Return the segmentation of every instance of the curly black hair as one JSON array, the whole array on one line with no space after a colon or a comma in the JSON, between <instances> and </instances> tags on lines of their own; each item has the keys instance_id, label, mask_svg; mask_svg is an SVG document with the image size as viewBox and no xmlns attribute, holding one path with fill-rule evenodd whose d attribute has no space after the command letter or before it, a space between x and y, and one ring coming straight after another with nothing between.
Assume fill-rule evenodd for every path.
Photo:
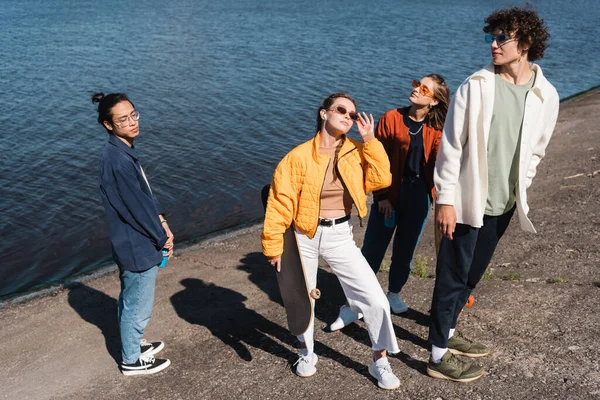
<instances>
[{"instance_id":1,"label":"curly black hair","mask_svg":"<svg viewBox=\"0 0 600 400\"><path fill-rule=\"evenodd\" d=\"M501 30L504 33L515 35L521 49L528 49L528 61L534 61L542 58L547 47L547 42L550 37L543 19L539 18L536 10L530 4L526 4L523 8L516 7L505 9L496 10L485 19L486 26L482 29L486 33L492 33L497 30Z\"/></svg>"}]
</instances>

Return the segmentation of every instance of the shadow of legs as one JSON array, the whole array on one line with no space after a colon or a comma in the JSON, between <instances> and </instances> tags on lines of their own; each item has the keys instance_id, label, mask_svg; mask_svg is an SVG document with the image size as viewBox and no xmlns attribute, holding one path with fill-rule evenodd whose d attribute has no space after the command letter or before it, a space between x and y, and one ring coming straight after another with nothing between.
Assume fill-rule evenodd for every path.
<instances>
[{"instance_id":1,"label":"shadow of legs","mask_svg":"<svg viewBox=\"0 0 600 400\"><path fill-rule=\"evenodd\" d=\"M204 326L216 337L229 346L245 361L252 361L252 355L247 345L266 351L276 356L289 360L295 358L295 354L265 334L274 336L289 344L295 343L295 339L282 327L267 319L245 305L246 297L236 291L197 279L188 278L180 282L185 288L171 297L171 301L177 314L189 323Z\"/></svg>"},{"instance_id":2,"label":"shadow of legs","mask_svg":"<svg viewBox=\"0 0 600 400\"><path fill-rule=\"evenodd\" d=\"M117 300L109 296L104 293L85 285L79 285L70 289L68 296L68 301L71 307L86 321L98 327L101 331L105 339L105 344L108 352L117 364L121 359L121 344L119 334L119 328L117 318Z\"/></svg>"}]
</instances>

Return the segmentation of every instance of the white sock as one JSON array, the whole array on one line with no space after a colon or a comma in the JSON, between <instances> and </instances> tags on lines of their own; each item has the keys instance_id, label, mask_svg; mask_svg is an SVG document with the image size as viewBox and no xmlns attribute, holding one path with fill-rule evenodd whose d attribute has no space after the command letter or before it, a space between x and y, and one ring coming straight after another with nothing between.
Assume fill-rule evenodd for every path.
<instances>
[{"instance_id":1,"label":"white sock","mask_svg":"<svg viewBox=\"0 0 600 400\"><path fill-rule=\"evenodd\" d=\"M455 330L455 328L452 328L449 330L449 334L448 338L449 338L453 337Z\"/></svg>"},{"instance_id":2,"label":"white sock","mask_svg":"<svg viewBox=\"0 0 600 400\"><path fill-rule=\"evenodd\" d=\"M433 360L436 364L440 362L442 360L441 359L448 350L447 348L440 348L434 345L432 345L432 349L431 356Z\"/></svg>"}]
</instances>

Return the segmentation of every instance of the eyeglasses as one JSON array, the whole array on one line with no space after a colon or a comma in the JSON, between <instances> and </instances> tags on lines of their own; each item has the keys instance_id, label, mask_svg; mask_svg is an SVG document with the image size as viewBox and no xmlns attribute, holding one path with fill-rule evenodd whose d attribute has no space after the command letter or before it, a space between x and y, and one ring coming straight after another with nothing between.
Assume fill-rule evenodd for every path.
<instances>
[{"instance_id":1,"label":"eyeglasses","mask_svg":"<svg viewBox=\"0 0 600 400\"><path fill-rule=\"evenodd\" d=\"M345 107L341 106L338 106L336 107L328 110L330 111L334 111L344 116L347 114L348 114L351 120L356 121L359 119L358 114L355 112L348 112Z\"/></svg>"},{"instance_id":2,"label":"eyeglasses","mask_svg":"<svg viewBox=\"0 0 600 400\"><path fill-rule=\"evenodd\" d=\"M130 120L135 123L135 121L139 121L140 115L139 111L135 110L130 115L126 116L124 116L115 121L114 119L113 121L118 127L123 128L129 125Z\"/></svg>"},{"instance_id":3,"label":"eyeglasses","mask_svg":"<svg viewBox=\"0 0 600 400\"><path fill-rule=\"evenodd\" d=\"M426 86L421 84L420 82L416 80L412 80L412 87L414 88L418 88L419 93L423 96L426 96L431 98L434 99L435 97L434 93Z\"/></svg>"},{"instance_id":4,"label":"eyeglasses","mask_svg":"<svg viewBox=\"0 0 600 400\"><path fill-rule=\"evenodd\" d=\"M487 34L485 35L485 39L486 43L491 44L495 41L496 41L497 45L500 46L510 41L516 39L513 37L511 37L507 34L501 33L503 34Z\"/></svg>"}]
</instances>

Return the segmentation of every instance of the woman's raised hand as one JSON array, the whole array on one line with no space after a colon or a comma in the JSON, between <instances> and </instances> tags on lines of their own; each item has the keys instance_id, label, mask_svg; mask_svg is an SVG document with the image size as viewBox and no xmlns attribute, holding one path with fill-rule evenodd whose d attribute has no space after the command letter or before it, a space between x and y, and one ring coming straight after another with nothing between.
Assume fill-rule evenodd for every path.
<instances>
[{"instance_id":1,"label":"woman's raised hand","mask_svg":"<svg viewBox=\"0 0 600 400\"><path fill-rule=\"evenodd\" d=\"M375 137L374 132L375 123L372 114L367 115L364 111L362 114L357 112L358 118L356 122L358 131L362 139L365 143Z\"/></svg>"}]
</instances>

